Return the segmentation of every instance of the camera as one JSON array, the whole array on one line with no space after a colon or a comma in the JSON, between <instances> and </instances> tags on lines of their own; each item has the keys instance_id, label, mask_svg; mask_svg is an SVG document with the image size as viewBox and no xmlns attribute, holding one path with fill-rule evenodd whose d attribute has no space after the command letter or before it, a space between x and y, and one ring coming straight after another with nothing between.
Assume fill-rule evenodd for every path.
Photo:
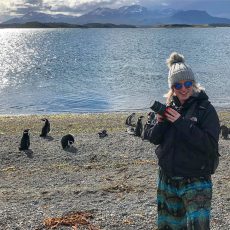
<instances>
[{"instance_id":1,"label":"camera","mask_svg":"<svg viewBox=\"0 0 230 230\"><path fill-rule=\"evenodd\" d=\"M168 106L167 106L163 104L158 101L155 101L151 107L150 108L156 113L160 115L164 116L167 111Z\"/></svg>"},{"instance_id":2,"label":"camera","mask_svg":"<svg viewBox=\"0 0 230 230\"><path fill-rule=\"evenodd\" d=\"M154 101L153 105L149 108L151 109L156 113L162 116L165 116L165 112L166 113L168 108L171 108L175 110L179 113L180 113L180 108L173 105L167 106L158 101Z\"/></svg>"},{"instance_id":3,"label":"camera","mask_svg":"<svg viewBox=\"0 0 230 230\"><path fill-rule=\"evenodd\" d=\"M164 117L165 118L166 118L165 114L167 113L169 107L170 108L171 108L175 110L179 113L181 114L181 107L178 107L174 105L170 105L168 106L159 102L160 101L154 101L153 105L149 108L151 109L156 113Z\"/></svg>"}]
</instances>

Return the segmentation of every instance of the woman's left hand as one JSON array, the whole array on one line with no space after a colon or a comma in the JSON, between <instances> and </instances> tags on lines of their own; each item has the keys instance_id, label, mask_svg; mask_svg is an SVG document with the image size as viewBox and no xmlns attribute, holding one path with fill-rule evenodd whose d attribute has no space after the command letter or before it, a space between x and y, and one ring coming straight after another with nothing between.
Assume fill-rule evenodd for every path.
<instances>
[{"instance_id":1,"label":"woman's left hand","mask_svg":"<svg viewBox=\"0 0 230 230\"><path fill-rule=\"evenodd\" d=\"M181 117L180 113L179 113L175 110L169 107L168 107L166 111L165 116L167 120L173 123L174 122Z\"/></svg>"}]
</instances>

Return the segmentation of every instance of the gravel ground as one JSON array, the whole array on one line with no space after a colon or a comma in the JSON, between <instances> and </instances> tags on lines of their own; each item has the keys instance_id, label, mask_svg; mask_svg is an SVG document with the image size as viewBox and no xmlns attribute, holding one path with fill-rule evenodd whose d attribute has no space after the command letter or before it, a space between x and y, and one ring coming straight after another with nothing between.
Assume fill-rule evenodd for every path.
<instances>
[{"instance_id":1,"label":"gravel ground","mask_svg":"<svg viewBox=\"0 0 230 230\"><path fill-rule=\"evenodd\" d=\"M48 115L51 125L50 137L44 139L39 136L42 125L41 116L0 116L0 141L1 145L0 154L0 229L5 230L27 229L40 230L45 229L43 221L50 217L60 217L71 212L83 211L90 212L94 218L88 221L102 230L156 230L156 192L157 160L154 154L155 146L125 132L124 120L128 114L118 114ZM230 207L229 203L230 199L229 191L230 187L229 161L230 157L230 140L219 140L221 156L219 168L213 178L214 189L213 196L211 230L225 230L230 229ZM20 152L18 148L22 132L26 128L30 128L30 135L31 143L30 150L26 152ZM77 138L73 148L65 152L61 147L60 143L61 135L71 133ZM221 122L229 125L229 113L220 113ZM108 129L108 136L100 139L96 133L103 129ZM56 229L71 229L71 227L60 226ZM87 226L79 225L79 229L87 229Z\"/></svg>"}]
</instances>

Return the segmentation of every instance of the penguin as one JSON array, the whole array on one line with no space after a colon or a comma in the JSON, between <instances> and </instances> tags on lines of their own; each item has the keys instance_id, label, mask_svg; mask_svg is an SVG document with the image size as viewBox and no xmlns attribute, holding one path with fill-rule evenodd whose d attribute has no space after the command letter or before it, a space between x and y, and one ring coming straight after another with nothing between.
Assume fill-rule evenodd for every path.
<instances>
[{"instance_id":1,"label":"penguin","mask_svg":"<svg viewBox=\"0 0 230 230\"><path fill-rule=\"evenodd\" d=\"M228 139L229 129L227 126L223 125L220 126L221 134L222 138L224 139Z\"/></svg>"},{"instance_id":2,"label":"penguin","mask_svg":"<svg viewBox=\"0 0 230 230\"><path fill-rule=\"evenodd\" d=\"M132 123L135 121L133 121L135 114L136 113L133 113L129 115L126 119L125 124L128 126L134 126L136 125Z\"/></svg>"},{"instance_id":3,"label":"penguin","mask_svg":"<svg viewBox=\"0 0 230 230\"><path fill-rule=\"evenodd\" d=\"M143 130L142 118L145 116L140 116L138 119L135 130L135 135L141 137Z\"/></svg>"},{"instance_id":4,"label":"penguin","mask_svg":"<svg viewBox=\"0 0 230 230\"><path fill-rule=\"evenodd\" d=\"M72 134L66 134L68 135L64 135L61 140L61 144L63 149L70 148L73 144L75 142L74 137Z\"/></svg>"},{"instance_id":5,"label":"penguin","mask_svg":"<svg viewBox=\"0 0 230 230\"><path fill-rule=\"evenodd\" d=\"M107 131L105 130L100 131L102 132L98 132L98 134L100 138L104 138L104 137L108 136Z\"/></svg>"},{"instance_id":6,"label":"penguin","mask_svg":"<svg viewBox=\"0 0 230 230\"><path fill-rule=\"evenodd\" d=\"M128 127L127 128L126 132L131 135L135 135L135 128L130 126Z\"/></svg>"},{"instance_id":7,"label":"penguin","mask_svg":"<svg viewBox=\"0 0 230 230\"><path fill-rule=\"evenodd\" d=\"M20 145L19 149L20 151L27 150L29 149L30 145L30 144L29 129L25 129L23 132L23 136L22 136Z\"/></svg>"},{"instance_id":8,"label":"penguin","mask_svg":"<svg viewBox=\"0 0 230 230\"><path fill-rule=\"evenodd\" d=\"M42 130L40 136L41 137L46 137L47 135L50 131L50 121L49 123L48 119L44 118L40 120L45 121L44 126L43 124Z\"/></svg>"},{"instance_id":9,"label":"penguin","mask_svg":"<svg viewBox=\"0 0 230 230\"><path fill-rule=\"evenodd\" d=\"M153 112L149 112L147 118L149 124L152 124L155 118L155 113Z\"/></svg>"},{"instance_id":10,"label":"penguin","mask_svg":"<svg viewBox=\"0 0 230 230\"><path fill-rule=\"evenodd\" d=\"M155 117L155 113L153 112L149 112L147 116L147 120L144 126L144 130L145 130L152 124L153 124Z\"/></svg>"}]
</instances>

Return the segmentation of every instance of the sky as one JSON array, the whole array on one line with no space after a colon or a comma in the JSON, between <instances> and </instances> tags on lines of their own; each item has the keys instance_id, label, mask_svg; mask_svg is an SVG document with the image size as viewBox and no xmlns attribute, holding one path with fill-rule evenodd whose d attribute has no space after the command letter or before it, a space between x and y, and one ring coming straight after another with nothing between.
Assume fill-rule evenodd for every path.
<instances>
[{"instance_id":1,"label":"sky","mask_svg":"<svg viewBox=\"0 0 230 230\"><path fill-rule=\"evenodd\" d=\"M122 6L129 5L137 4L146 7L150 9L169 8L183 10L189 10L193 9L198 10L204 10L213 16L230 18L230 0L0 0L0 23L14 17L19 17L29 12L34 11L52 14L61 13L59 14L72 15L79 16L97 8L100 7L118 8Z\"/></svg>"}]
</instances>

